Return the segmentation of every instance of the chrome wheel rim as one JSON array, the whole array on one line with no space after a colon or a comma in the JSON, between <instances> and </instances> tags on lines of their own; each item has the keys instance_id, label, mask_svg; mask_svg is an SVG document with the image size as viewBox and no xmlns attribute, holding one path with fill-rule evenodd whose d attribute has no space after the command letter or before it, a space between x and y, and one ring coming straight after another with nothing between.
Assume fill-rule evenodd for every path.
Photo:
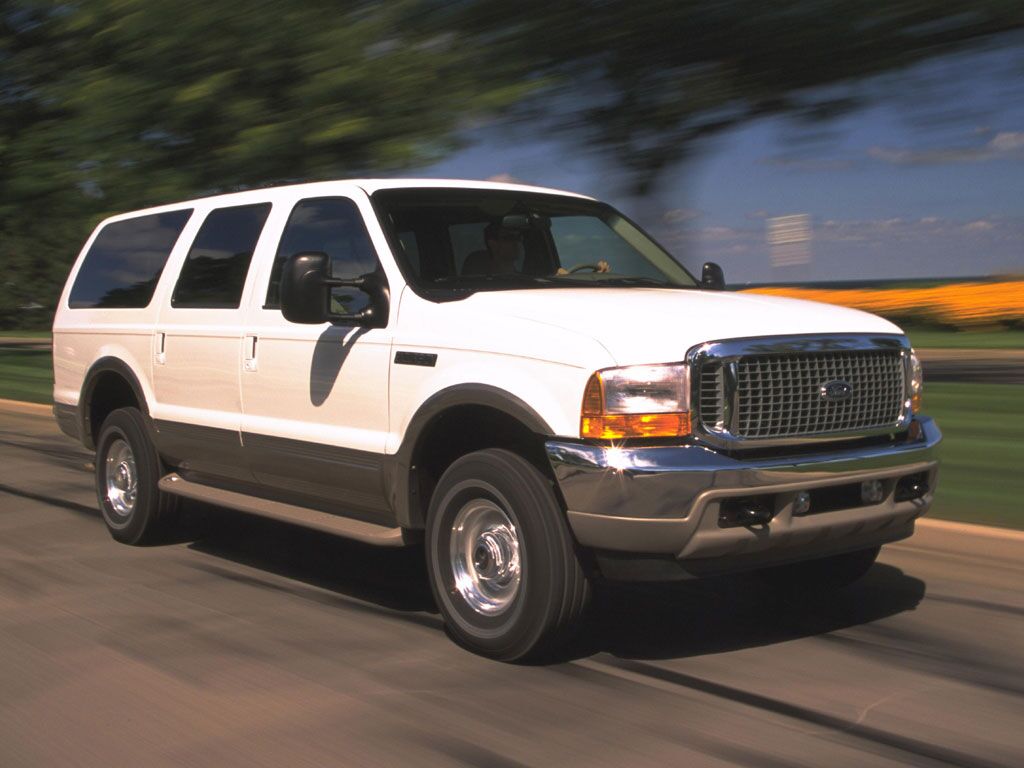
<instances>
[{"instance_id":1,"label":"chrome wheel rim","mask_svg":"<svg viewBox=\"0 0 1024 768\"><path fill-rule=\"evenodd\" d=\"M521 581L521 565L520 544L517 529L507 514L495 503L486 499L473 499L460 509L453 522L450 543L450 560L456 589L468 605L479 614L493 616L502 614L511 606L518 592Z\"/></svg>"},{"instance_id":2,"label":"chrome wheel rim","mask_svg":"<svg viewBox=\"0 0 1024 768\"><path fill-rule=\"evenodd\" d=\"M135 458L130 446L125 440L118 438L113 441L108 449L105 461L105 475L106 497L113 512L120 518L127 518L133 513L136 504L138 489L137 470Z\"/></svg>"}]
</instances>

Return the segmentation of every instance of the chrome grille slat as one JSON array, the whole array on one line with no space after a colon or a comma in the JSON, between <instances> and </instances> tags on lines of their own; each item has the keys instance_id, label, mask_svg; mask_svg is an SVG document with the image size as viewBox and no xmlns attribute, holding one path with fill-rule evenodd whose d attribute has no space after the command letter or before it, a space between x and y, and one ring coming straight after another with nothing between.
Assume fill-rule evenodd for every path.
<instances>
[{"instance_id":1,"label":"chrome grille slat","mask_svg":"<svg viewBox=\"0 0 1024 768\"><path fill-rule=\"evenodd\" d=\"M898 349L740 355L728 362L735 367L735 391L732 402L727 401L723 359L707 360L700 369L697 400L701 426L710 433L729 433L732 438L754 440L869 431L898 425L903 414L905 385L903 357ZM829 401L821 396L821 386L832 381L843 381L852 385L852 396L844 401ZM734 410L731 426L725 424L729 412Z\"/></svg>"},{"instance_id":2,"label":"chrome grille slat","mask_svg":"<svg viewBox=\"0 0 1024 768\"><path fill-rule=\"evenodd\" d=\"M722 366L717 363L710 363L704 366L700 381L699 400L699 407L702 418L706 423L714 425L716 429L721 429L724 424L724 413L723 409L724 401L723 372Z\"/></svg>"}]
</instances>

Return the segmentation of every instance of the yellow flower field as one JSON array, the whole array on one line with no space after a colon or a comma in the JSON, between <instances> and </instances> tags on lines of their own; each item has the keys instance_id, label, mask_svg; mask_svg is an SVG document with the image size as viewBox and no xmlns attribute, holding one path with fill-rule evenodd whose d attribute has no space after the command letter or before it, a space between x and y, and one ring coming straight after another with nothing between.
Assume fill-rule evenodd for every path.
<instances>
[{"instance_id":1,"label":"yellow flower field","mask_svg":"<svg viewBox=\"0 0 1024 768\"><path fill-rule=\"evenodd\" d=\"M917 320L962 328L974 328L998 326L1008 327L1024 323L1024 280L1005 280L998 282L957 283L933 287L878 289L827 289L788 287L769 287L750 289L750 292L824 302L861 309L886 316Z\"/></svg>"}]
</instances>

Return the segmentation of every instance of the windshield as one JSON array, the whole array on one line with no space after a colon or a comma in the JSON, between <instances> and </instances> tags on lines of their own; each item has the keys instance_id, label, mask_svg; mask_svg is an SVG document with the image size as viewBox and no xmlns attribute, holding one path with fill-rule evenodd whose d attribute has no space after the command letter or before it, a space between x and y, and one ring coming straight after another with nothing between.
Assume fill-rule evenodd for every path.
<instances>
[{"instance_id":1,"label":"windshield","mask_svg":"<svg viewBox=\"0 0 1024 768\"><path fill-rule=\"evenodd\" d=\"M608 205L593 201L554 195L501 190L423 188L383 190L373 194L373 203L408 281L420 289L502 290L512 288L561 287L615 287L642 286L692 288L698 285L692 276L670 255L640 229Z\"/></svg>"}]
</instances>

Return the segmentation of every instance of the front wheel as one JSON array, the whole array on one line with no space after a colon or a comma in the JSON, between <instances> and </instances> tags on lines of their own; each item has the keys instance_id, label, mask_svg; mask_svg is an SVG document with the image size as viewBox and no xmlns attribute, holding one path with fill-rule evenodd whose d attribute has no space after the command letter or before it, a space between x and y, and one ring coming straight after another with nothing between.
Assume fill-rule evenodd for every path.
<instances>
[{"instance_id":1,"label":"front wheel","mask_svg":"<svg viewBox=\"0 0 1024 768\"><path fill-rule=\"evenodd\" d=\"M520 661L553 651L569 639L589 599L589 582L576 554L575 545L550 482L538 469L517 454L501 449L487 449L463 456L447 469L434 491L427 520L426 557L434 596L451 634L467 648L479 654L504 661Z\"/></svg>"}]
</instances>

